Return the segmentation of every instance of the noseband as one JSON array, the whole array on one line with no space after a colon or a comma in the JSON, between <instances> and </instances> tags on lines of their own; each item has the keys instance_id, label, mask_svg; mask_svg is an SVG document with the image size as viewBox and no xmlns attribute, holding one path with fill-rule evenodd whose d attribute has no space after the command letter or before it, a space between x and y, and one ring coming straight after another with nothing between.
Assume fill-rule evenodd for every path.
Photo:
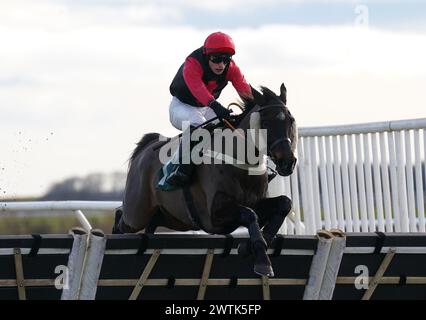
<instances>
[{"instance_id":1,"label":"noseband","mask_svg":"<svg viewBox=\"0 0 426 320\"><path fill-rule=\"evenodd\" d=\"M283 142L288 142L291 146L291 139L287 137L288 138L284 138L278 139L269 146L268 151L269 154L272 158L272 154L271 154L275 147L279 144Z\"/></svg>"}]
</instances>

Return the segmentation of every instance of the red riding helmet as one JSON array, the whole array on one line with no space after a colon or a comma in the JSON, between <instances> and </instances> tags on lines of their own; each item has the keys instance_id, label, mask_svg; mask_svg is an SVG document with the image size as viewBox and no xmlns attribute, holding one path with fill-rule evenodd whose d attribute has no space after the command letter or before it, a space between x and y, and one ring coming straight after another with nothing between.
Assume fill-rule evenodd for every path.
<instances>
[{"instance_id":1,"label":"red riding helmet","mask_svg":"<svg viewBox=\"0 0 426 320\"><path fill-rule=\"evenodd\" d=\"M236 54L235 53L235 46L233 41L231 37L228 35L224 33L220 32L216 32L211 34L210 34L206 39L204 43L204 53L207 54L211 54L220 52L221 53L228 53L232 55Z\"/></svg>"}]
</instances>

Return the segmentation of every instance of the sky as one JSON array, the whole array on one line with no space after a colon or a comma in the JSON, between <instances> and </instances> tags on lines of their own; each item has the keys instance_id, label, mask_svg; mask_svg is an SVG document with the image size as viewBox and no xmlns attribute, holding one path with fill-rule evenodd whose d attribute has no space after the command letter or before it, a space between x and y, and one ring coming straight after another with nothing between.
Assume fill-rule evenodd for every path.
<instances>
[{"instance_id":1,"label":"sky","mask_svg":"<svg viewBox=\"0 0 426 320\"><path fill-rule=\"evenodd\" d=\"M249 83L256 87L264 85L277 92L281 83L285 82L288 92L288 105L300 127L425 118L426 50L426 3L422 1L373 0L367 1L333 0L219 0L211 1L189 0L146 0L142 1L120 0L9 0L0 3L0 200L43 195L53 183L71 176L84 176L93 172L126 171L129 155L142 135L149 132L158 132L170 136L179 133L169 124L168 106L171 99L169 85L179 67L189 53L201 46L208 34L220 30L231 35L236 45L235 59ZM235 91L230 83L218 100L225 105L238 99Z\"/></svg>"}]
</instances>

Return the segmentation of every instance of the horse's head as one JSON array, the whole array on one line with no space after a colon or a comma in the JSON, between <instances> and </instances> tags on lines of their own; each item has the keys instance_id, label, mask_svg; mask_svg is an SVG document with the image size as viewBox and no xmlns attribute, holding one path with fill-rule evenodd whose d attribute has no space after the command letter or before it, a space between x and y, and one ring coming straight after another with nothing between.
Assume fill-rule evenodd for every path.
<instances>
[{"instance_id":1,"label":"horse's head","mask_svg":"<svg viewBox=\"0 0 426 320\"><path fill-rule=\"evenodd\" d=\"M254 108L251 117L258 123L257 127L263 129L267 130L267 153L275 164L277 172L282 176L287 176L292 174L297 160L295 153L297 142L297 129L295 120L286 106L287 97L286 96L286 88L283 83L280 88L280 96L277 95L266 87L262 87L261 93L252 87L254 99L253 104L260 107Z\"/></svg>"}]
</instances>

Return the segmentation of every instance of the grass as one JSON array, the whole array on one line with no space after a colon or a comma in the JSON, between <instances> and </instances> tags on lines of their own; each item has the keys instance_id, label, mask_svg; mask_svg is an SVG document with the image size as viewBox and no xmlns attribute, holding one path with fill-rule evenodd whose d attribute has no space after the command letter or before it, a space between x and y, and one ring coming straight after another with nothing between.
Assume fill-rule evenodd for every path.
<instances>
[{"instance_id":1,"label":"grass","mask_svg":"<svg viewBox=\"0 0 426 320\"><path fill-rule=\"evenodd\" d=\"M31 216L13 216L9 215L7 216L0 216L0 235L19 235L36 233L43 234L66 234L72 228L81 225L74 215L59 215ZM110 214L101 214L97 215L88 215L87 217L93 228L100 229L106 233L110 233L112 228L114 217Z\"/></svg>"}]
</instances>

